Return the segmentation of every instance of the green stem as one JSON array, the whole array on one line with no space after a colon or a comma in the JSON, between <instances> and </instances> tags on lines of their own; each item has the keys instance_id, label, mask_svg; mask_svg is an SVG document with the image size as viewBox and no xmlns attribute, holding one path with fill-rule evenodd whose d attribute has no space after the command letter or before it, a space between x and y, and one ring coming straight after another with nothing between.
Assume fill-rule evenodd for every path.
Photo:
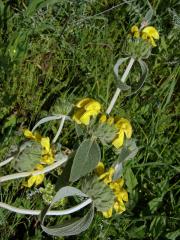
<instances>
[{"instance_id":1,"label":"green stem","mask_svg":"<svg viewBox=\"0 0 180 240\"><path fill-rule=\"evenodd\" d=\"M106 114L110 114L110 113L112 110L114 106L121 91L121 89L119 88L117 88L115 93L106 111ZM127 67L125 71L124 72L123 77L122 75L121 82L125 83L123 82L125 82L130 71L134 63L135 59L131 57L131 58Z\"/></svg>"}]
</instances>

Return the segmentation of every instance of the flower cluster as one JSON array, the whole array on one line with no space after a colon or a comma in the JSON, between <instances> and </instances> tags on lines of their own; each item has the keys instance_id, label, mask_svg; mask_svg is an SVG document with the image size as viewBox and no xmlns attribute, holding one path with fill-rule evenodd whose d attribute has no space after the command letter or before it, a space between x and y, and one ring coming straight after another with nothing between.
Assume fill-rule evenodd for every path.
<instances>
[{"instance_id":1,"label":"flower cluster","mask_svg":"<svg viewBox=\"0 0 180 240\"><path fill-rule=\"evenodd\" d=\"M159 39L159 34L157 30L155 30L157 29L151 26L147 26L142 29L143 30L139 29L135 24L131 29L131 32L134 38L143 38L141 39L146 40L154 47L156 47L157 46L154 40L154 39L157 40Z\"/></svg>"},{"instance_id":2,"label":"flower cluster","mask_svg":"<svg viewBox=\"0 0 180 240\"><path fill-rule=\"evenodd\" d=\"M89 125L91 117L96 117L100 112L101 108L101 104L97 101L93 99L89 98L85 98L81 100L75 105L76 107L74 114L71 118L78 124L80 124ZM124 142L125 136L129 139L132 135L132 127L130 123L127 119L118 117L114 117L110 116L108 118L105 114L101 114L100 119L99 117L99 122L103 124L113 125L117 130L117 133L115 137L112 142L113 146L118 149L122 146Z\"/></svg>"},{"instance_id":3,"label":"flower cluster","mask_svg":"<svg viewBox=\"0 0 180 240\"><path fill-rule=\"evenodd\" d=\"M76 107L75 112L72 118L77 124L82 124L89 125L89 124L91 117L96 116L99 114L101 108L101 104L97 101L93 99L89 98L85 98L81 100L75 105Z\"/></svg>"},{"instance_id":4,"label":"flower cluster","mask_svg":"<svg viewBox=\"0 0 180 240\"><path fill-rule=\"evenodd\" d=\"M117 130L117 134L115 138L112 142L112 145L116 148L118 149L119 148L123 145L125 137L125 135L128 139L131 138L132 134L132 127L130 123L127 119L118 117L111 117L111 116L107 118L106 115L103 114L100 118L100 122L102 123L106 123L111 125L114 124L114 125Z\"/></svg>"},{"instance_id":5,"label":"flower cluster","mask_svg":"<svg viewBox=\"0 0 180 240\"><path fill-rule=\"evenodd\" d=\"M124 179L122 178L120 178L114 181L112 180L115 170L112 166L108 171L105 171L105 168L103 163L101 162L97 165L96 170L96 172L99 177L100 181L101 180L107 185L111 188L115 196L115 198L113 206L109 209L107 211L103 212L102 213L105 218L109 218L112 216L113 210L113 209L118 213L120 214L126 210L126 208L124 202L127 202L128 200L128 195L127 191L123 188L124 183Z\"/></svg>"},{"instance_id":6,"label":"flower cluster","mask_svg":"<svg viewBox=\"0 0 180 240\"><path fill-rule=\"evenodd\" d=\"M52 164L54 161L54 155L52 150L50 146L50 141L49 137L43 137L37 133L33 134L32 132L27 129L24 132L25 137L26 137L41 144L42 149L40 162L41 163L36 165L34 170L41 170L45 167L42 166L46 164L48 165ZM36 186L42 183L44 179L44 174L38 174L40 175L32 176L30 177L27 182L23 184L25 186L30 188L31 187L35 184Z\"/></svg>"}]
</instances>

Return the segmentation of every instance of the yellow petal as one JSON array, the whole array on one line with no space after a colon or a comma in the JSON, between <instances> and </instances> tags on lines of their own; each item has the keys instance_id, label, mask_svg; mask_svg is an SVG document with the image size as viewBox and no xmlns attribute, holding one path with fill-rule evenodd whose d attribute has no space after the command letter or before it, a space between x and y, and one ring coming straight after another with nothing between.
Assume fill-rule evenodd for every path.
<instances>
[{"instance_id":1,"label":"yellow petal","mask_svg":"<svg viewBox=\"0 0 180 240\"><path fill-rule=\"evenodd\" d=\"M54 156L51 154L47 154L43 155L41 160L43 164L44 163L50 165L53 163L54 163Z\"/></svg>"},{"instance_id":2,"label":"yellow petal","mask_svg":"<svg viewBox=\"0 0 180 240\"><path fill-rule=\"evenodd\" d=\"M104 114L102 114L99 120L101 124L102 123L105 123L107 119L106 115Z\"/></svg>"},{"instance_id":3,"label":"yellow petal","mask_svg":"<svg viewBox=\"0 0 180 240\"><path fill-rule=\"evenodd\" d=\"M110 169L109 167L109 170L100 175L99 179L104 181L105 184L108 184L112 182L112 178L114 174L115 170L112 166Z\"/></svg>"},{"instance_id":4,"label":"yellow petal","mask_svg":"<svg viewBox=\"0 0 180 240\"><path fill-rule=\"evenodd\" d=\"M44 155L46 151L48 153L50 150L50 142L49 137L45 137L44 139L44 136L41 140L41 145L45 151L44 153Z\"/></svg>"},{"instance_id":5,"label":"yellow petal","mask_svg":"<svg viewBox=\"0 0 180 240\"><path fill-rule=\"evenodd\" d=\"M112 215L113 208L110 208L110 209L104 212L102 212L103 216L106 218L110 218Z\"/></svg>"},{"instance_id":6,"label":"yellow petal","mask_svg":"<svg viewBox=\"0 0 180 240\"><path fill-rule=\"evenodd\" d=\"M122 187L124 184L124 179L122 178L121 178L117 179L117 180L112 182L111 184L110 182L110 188L116 191L117 192L119 192Z\"/></svg>"},{"instance_id":7,"label":"yellow petal","mask_svg":"<svg viewBox=\"0 0 180 240\"><path fill-rule=\"evenodd\" d=\"M120 118L115 124L115 126L121 131L122 129L125 134L127 138L131 138L132 134L132 127L130 123L127 119L123 118Z\"/></svg>"},{"instance_id":8,"label":"yellow petal","mask_svg":"<svg viewBox=\"0 0 180 240\"><path fill-rule=\"evenodd\" d=\"M34 134L30 131L27 129L25 129L24 132L24 136L33 140L35 140L39 142L40 142L41 138L41 135L35 132Z\"/></svg>"},{"instance_id":9,"label":"yellow petal","mask_svg":"<svg viewBox=\"0 0 180 240\"><path fill-rule=\"evenodd\" d=\"M135 32L133 36L135 37L133 38L139 38L140 37L140 33L139 32Z\"/></svg>"},{"instance_id":10,"label":"yellow petal","mask_svg":"<svg viewBox=\"0 0 180 240\"><path fill-rule=\"evenodd\" d=\"M79 108L82 108L91 101L91 98L85 98L83 99L78 102L77 102L75 106Z\"/></svg>"},{"instance_id":11,"label":"yellow petal","mask_svg":"<svg viewBox=\"0 0 180 240\"><path fill-rule=\"evenodd\" d=\"M124 179L122 178L120 178L116 180L115 182L115 184L116 182L121 189L124 184Z\"/></svg>"},{"instance_id":12,"label":"yellow petal","mask_svg":"<svg viewBox=\"0 0 180 240\"><path fill-rule=\"evenodd\" d=\"M113 206L115 210L117 213L121 213L125 211L126 209L124 202L122 200L120 201L115 201L114 206Z\"/></svg>"},{"instance_id":13,"label":"yellow petal","mask_svg":"<svg viewBox=\"0 0 180 240\"><path fill-rule=\"evenodd\" d=\"M159 34L157 30L155 30L157 29L151 26L148 26L146 27L142 30L142 33L146 33L149 37L153 37L155 39L159 39Z\"/></svg>"},{"instance_id":14,"label":"yellow petal","mask_svg":"<svg viewBox=\"0 0 180 240\"><path fill-rule=\"evenodd\" d=\"M32 176L28 179L27 184L26 186L30 188L30 186L31 188L34 183L35 183L36 179L36 176Z\"/></svg>"},{"instance_id":15,"label":"yellow petal","mask_svg":"<svg viewBox=\"0 0 180 240\"><path fill-rule=\"evenodd\" d=\"M35 184L37 186L41 184L43 182L44 178L44 174L40 174L36 176L34 177L36 177Z\"/></svg>"},{"instance_id":16,"label":"yellow petal","mask_svg":"<svg viewBox=\"0 0 180 240\"><path fill-rule=\"evenodd\" d=\"M36 164L35 169L40 170L44 169L43 165L41 164Z\"/></svg>"},{"instance_id":17,"label":"yellow petal","mask_svg":"<svg viewBox=\"0 0 180 240\"><path fill-rule=\"evenodd\" d=\"M125 189L121 189L121 197L123 201L127 202L128 200L128 194L126 190Z\"/></svg>"},{"instance_id":18,"label":"yellow petal","mask_svg":"<svg viewBox=\"0 0 180 240\"><path fill-rule=\"evenodd\" d=\"M31 139L35 139L35 137L31 131L27 129L25 129L24 132L24 136Z\"/></svg>"},{"instance_id":19,"label":"yellow petal","mask_svg":"<svg viewBox=\"0 0 180 240\"><path fill-rule=\"evenodd\" d=\"M72 118L77 124L81 124L80 118L85 112L85 110L83 109L79 109L77 110L76 110Z\"/></svg>"},{"instance_id":20,"label":"yellow petal","mask_svg":"<svg viewBox=\"0 0 180 240\"><path fill-rule=\"evenodd\" d=\"M98 102L92 99L93 100L89 100L91 101L85 105L84 108L86 111L91 111L92 110L97 112L98 114L101 108L101 104Z\"/></svg>"},{"instance_id":21,"label":"yellow petal","mask_svg":"<svg viewBox=\"0 0 180 240\"><path fill-rule=\"evenodd\" d=\"M147 33L142 33L142 34L141 38L145 40L149 37L148 36Z\"/></svg>"},{"instance_id":22,"label":"yellow petal","mask_svg":"<svg viewBox=\"0 0 180 240\"><path fill-rule=\"evenodd\" d=\"M135 25L131 27L131 32L134 33L139 31L138 27Z\"/></svg>"},{"instance_id":23,"label":"yellow petal","mask_svg":"<svg viewBox=\"0 0 180 240\"><path fill-rule=\"evenodd\" d=\"M90 121L90 115L88 113L84 113L80 119L80 122L86 125L89 125Z\"/></svg>"},{"instance_id":24,"label":"yellow petal","mask_svg":"<svg viewBox=\"0 0 180 240\"><path fill-rule=\"evenodd\" d=\"M99 113L95 110L90 110L92 111L87 111L81 116L79 120L82 121L80 122L86 125L89 125L90 119L91 116L95 116Z\"/></svg>"},{"instance_id":25,"label":"yellow petal","mask_svg":"<svg viewBox=\"0 0 180 240\"><path fill-rule=\"evenodd\" d=\"M100 161L96 167L95 171L98 176L102 175L104 172L105 168L103 163L101 162Z\"/></svg>"},{"instance_id":26,"label":"yellow petal","mask_svg":"<svg viewBox=\"0 0 180 240\"><path fill-rule=\"evenodd\" d=\"M150 37L149 41L152 46L155 47L157 46L153 38L154 37Z\"/></svg>"},{"instance_id":27,"label":"yellow petal","mask_svg":"<svg viewBox=\"0 0 180 240\"><path fill-rule=\"evenodd\" d=\"M107 121L108 124L111 125L114 123L114 117L109 117Z\"/></svg>"},{"instance_id":28,"label":"yellow petal","mask_svg":"<svg viewBox=\"0 0 180 240\"><path fill-rule=\"evenodd\" d=\"M112 145L116 148L118 149L119 148L123 145L124 141L124 131L120 130L117 137L113 140Z\"/></svg>"},{"instance_id":29,"label":"yellow petal","mask_svg":"<svg viewBox=\"0 0 180 240\"><path fill-rule=\"evenodd\" d=\"M130 123L128 124L126 124L124 129L123 129L125 134L128 139L131 138L132 134L132 127Z\"/></svg>"},{"instance_id":30,"label":"yellow petal","mask_svg":"<svg viewBox=\"0 0 180 240\"><path fill-rule=\"evenodd\" d=\"M130 123L127 119L123 118L117 118L115 124L115 126L119 129L121 129L123 123L124 124L130 124Z\"/></svg>"},{"instance_id":31,"label":"yellow petal","mask_svg":"<svg viewBox=\"0 0 180 240\"><path fill-rule=\"evenodd\" d=\"M42 137L39 133L35 132L34 135L36 141L40 142Z\"/></svg>"}]
</instances>

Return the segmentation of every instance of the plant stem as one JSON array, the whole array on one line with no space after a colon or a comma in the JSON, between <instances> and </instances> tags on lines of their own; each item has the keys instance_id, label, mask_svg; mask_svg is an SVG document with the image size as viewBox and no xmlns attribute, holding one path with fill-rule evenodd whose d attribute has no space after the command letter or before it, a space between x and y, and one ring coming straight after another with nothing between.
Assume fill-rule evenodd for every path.
<instances>
[{"instance_id":1,"label":"plant stem","mask_svg":"<svg viewBox=\"0 0 180 240\"><path fill-rule=\"evenodd\" d=\"M0 163L0 167L1 167L7 164L13 160L14 159L13 155L12 157L10 157L4 161Z\"/></svg>"},{"instance_id":2,"label":"plant stem","mask_svg":"<svg viewBox=\"0 0 180 240\"><path fill-rule=\"evenodd\" d=\"M32 132L35 131L36 128L40 126L40 125L53 120L58 120L62 118L65 118L65 120L70 120L70 117L65 115L59 114L60 115L49 116L42 119L36 123L32 130Z\"/></svg>"},{"instance_id":3,"label":"plant stem","mask_svg":"<svg viewBox=\"0 0 180 240\"><path fill-rule=\"evenodd\" d=\"M31 172L27 172L17 173L0 177L0 183L11 180L30 176L35 176L41 174L43 174L49 172L65 163L66 161L67 163L68 157L69 156L64 155L64 158L61 159L47 167L44 168L44 169Z\"/></svg>"},{"instance_id":4,"label":"plant stem","mask_svg":"<svg viewBox=\"0 0 180 240\"><path fill-rule=\"evenodd\" d=\"M63 116L61 120L60 125L55 137L54 138L52 142L53 143L55 143L57 140L59 136L60 135L64 125L65 119L66 121L66 116Z\"/></svg>"},{"instance_id":5,"label":"plant stem","mask_svg":"<svg viewBox=\"0 0 180 240\"><path fill-rule=\"evenodd\" d=\"M61 216L73 213L83 208L88 205L92 202L92 199L88 198L90 199L87 199L81 203L79 204L74 207L64 210L52 210L47 212L47 215ZM5 203L1 202L0 203L0 208L3 208L8 210L14 212L21 214L30 215L39 215L41 212L41 210L33 210L27 209L17 208Z\"/></svg>"},{"instance_id":6,"label":"plant stem","mask_svg":"<svg viewBox=\"0 0 180 240\"><path fill-rule=\"evenodd\" d=\"M121 89L119 88L117 88L115 93L106 111L106 114L110 114L110 113L112 110L114 106L121 91ZM131 58L127 67L125 70L121 79L121 82L125 83L123 82L125 82L130 71L134 63L135 59L131 57Z\"/></svg>"}]
</instances>

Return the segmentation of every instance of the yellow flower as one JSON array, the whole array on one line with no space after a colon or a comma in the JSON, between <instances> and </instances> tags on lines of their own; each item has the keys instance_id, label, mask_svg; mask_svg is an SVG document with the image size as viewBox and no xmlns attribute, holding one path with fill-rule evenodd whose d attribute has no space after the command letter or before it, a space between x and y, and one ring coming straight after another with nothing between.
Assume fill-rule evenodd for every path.
<instances>
[{"instance_id":1,"label":"yellow flower","mask_svg":"<svg viewBox=\"0 0 180 240\"><path fill-rule=\"evenodd\" d=\"M124 183L124 179L122 178L120 178L114 181L113 180L112 178L115 170L111 167L108 171L105 172L104 164L101 162L97 164L96 171L96 172L99 177L100 180L104 181L105 184L109 186L112 190L115 196L115 200L113 206L109 209L107 211L103 212L102 213L105 218L108 218L112 216L113 209L118 213L120 214L126 210L126 208L124 202L127 202L128 200L128 195L127 191L123 188Z\"/></svg>"},{"instance_id":2,"label":"yellow flower","mask_svg":"<svg viewBox=\"0 0 180 240\"><path fill-rule=\"evenodd\" d=\"M102 123L105 123L107 119L106 115L104 114L102 114L99 120L101 124Z\"/></svg>"},{"instance_id":3,"label":"yellow flower","mask_svg":"<svg viewBox=\"0 0 180 240\"><path fill-rule=\"evenodd\" d=\"M116 148L118 149L119 148L123 145L124 141L124 133L121 129L117 135L117 137L113 140L112 145Z\"/></svg>"},{"instance_id":4,"label":"yellow flower","mask_svg":"<svg viewBox=\"0 0 180 240\"><path fill-rule=\"evenodd\" d=\"M110 209L104 212L102 212L103 216L106 218L110 218L112 216L113 208L111 207Z\"/></svg>"},{"instance_id":5,"label":"yellow flower","mask_svg":"<svg viewBox=\"0 0 180 240\"><path fill-rule=\"evenodd\" d=\"M97 165L95 170L97 175L99 176L104 173L104 168L105 170L104 165L102 162L99 162L98 165Z\"/></svg>"},{"instance_id":6,"label":"yellow flower","mask_svg":"<svg viewBox=\"0 0 180 240\"><path fill-rule=\"evenodd\" d=\"M34 140L40 142L41 140L41 135L37 133L35 133L33 134L30 130L26 129L24 131L24 136L32 140Z\"/></svg>"},{"instance_id":7,"label":"yellow flower","mask_svg":"<svg viewBox=\"0 0 180 240\"><path fill-rule=\"evenodd\" d=\"M52 164L54 161L54 155L52 150L50 146L50 142L49 137L44 137L46 138L42 138L41 141L41 145L43 149L42 150L42 159L41 157L42 162L48 164Z\"/></svg>"},{"instance_id":8,"label":"yellow flower","mask_svg":"<svg viewBox=\"0 0 180 240\"><path fill-rule=\"evenodd\" d=\"M100 180L104 180L102 181L106 184L108 184L112 182L112 178L115 171L116 170L112 167L110 168L109 169L107 172L102 173L99 177Z\"/></svg>"},{"instance_id":9,"label":"yellow flower","mask_svg":"<svg viewBox=\"0 0 180 240\"><path fill-rule=\"evenodd\" d=\"M24 186L30 188L35 184L35 186L36 186L40 185L43 181L45 176L44 174L40 174L38 175L32 176L28 179L26 183L23 184ZM35 169L38 170L42 170L43 168L44 167L40 164L37 164Z\"/></svg>"},{"instance_id":10,"label":"yellow flower","mask_svg":"<svg viewBox=\"0 0 180 240\"><path fill-rule=\"evenodd\" d=\"M110 183L110 188L115 191L119 191L119 188L122 188L124 184L124 179L122 178L120 178Z\"/></svg>"},{"instance_id":11,"label":"yellow flower","mask_svg":"<svg viewBox=\"0 0 180 240\"><path fill-rule=\"evenodd\" d=\"M72 118L77 124L82 124L89 125L90 119L91 117L96 116L97 116L100 111L101 107L100 103L96 101L93 99L89 98L85 98L80 101L75 105L78 109L77 108Z\"/></svg>"},{"instance_id":12,"label":"yellow flower","mask_svg":"<svg viewBox=\"0 0 180 240\"><path fill-rule=\"evenodd\" d=\"M50 142L49 137L43 137L41 140L41 145L43 148L43 153L46 154L49 152L50 148Z\"/></svg>"},{"instance_id":13,"label":"yellow flower","mask_svg":"<svg viewBox=\"0 0 180 240\"><path fill-rule=\"evenodd\" d=\"M125 211L126 209L124 202L121 200L122 201L117 201L115 202L113 208L114 206L115 211L120 214L121 213Z\"/></svg>"},{"instance_id":14,"label":"yellow flower","mask_svg":"<svg viewBox=\"0 0 180 240\"><path fill-rule=\"evenodd\" d=\"M107 120L107 124L112 125L114 122L114 117L109 117Z\"/></svg>"},{"instance_id":15,"label":"yellow flower","mask_svg":"<svg viewBox=\"0 0 180 240\"><path fill-rule=\"evenodd\" d=\"M131 27L131 32L135 38L139 38L140 36L139 30L137 26L135 25Z\"/></svg>"},{"instance_id":16,"label":"yellow flower","mask_svg":"<svg viewBox=\"0 0 180 240\"><path fill-rule=\"evenodd\" d=\"M24 130L24 135L28 138L32 140L36 141L40 143L42 147L42 153L41 162L47 164L52 164L54 161L54 155L52 150L50 146L50 141L49 137L42 137L40 134L36 133L33 134L32 132L27 129Z\"/></svg>"},{"instance_id":17,"label":"yellow flower","mask_svg":"<svg viewBox=\"0 0 180 240\"><path fill-rule=\"evenodd\" d=\"M140 38L140 36L143 40L147 40L153 47L156 47L157 46L154 40L154 39L157 40L159 39L159 34L156 28L152 26L147 26L142 29L143 30L139 29L137 29L139 28L135 25L131 27L131 32L134 38Z\"/></svg>"},{"instance_id":18,"label":"yellow flower","mask_svg":"<svg viewBox=\"0 0 180 240\"><path fill-rule=\"evenodd\" d=\"M97 175L98 175L100 180L104 180L102 181L106 184L108 184L112 182L112 178L115 171L115 169L113 167L109 168L109 170L105 172L105 168L103 163L101 162L99 162L98 165L97 165L95 170Z\"/></svg>"},{"instance_id":19,"label":"yellow flower","mask_svg":"<svg viewBox=\"0 0 180 240\"><path fill-rule=\"evenodd\" d=\"M119 130L119 131L115 139L113 140L112 145L116 148L118 149L119 148L123 145L124 141L124 137L125 135L128 139L131 138L132 134L132 127L130 123L127 119L123 118L118 118L116 122L115 123L116 128Z\"/></svg>"},{"instance_id":20,"label":"yellow flower","mask_svg":"<svg viewBox=\"0 0 180 240\"><path fill-rule=\"evenodd\" d=\"M155 30L157 29L151 26L148 26L146 27L142 30L142 34L141 38L146 40L147 39L150 44L154 47L155 47L157 46L154 40L154 39L157 40L159 39L159 34L157 30Z\"/></svg>"},{"instance_id":21,"label":"yellow flower","mask_svg":"<svg viewBox=\"0 0 180 240\"><path fill-rule=\"evenodd\" d=\"M114 117L111 117L111 116L107 118L108 117L104 114L102 114L99 120L101 123L106 123L110 125L112 125L114 122Z\"/></svg>"}]
</instances>

